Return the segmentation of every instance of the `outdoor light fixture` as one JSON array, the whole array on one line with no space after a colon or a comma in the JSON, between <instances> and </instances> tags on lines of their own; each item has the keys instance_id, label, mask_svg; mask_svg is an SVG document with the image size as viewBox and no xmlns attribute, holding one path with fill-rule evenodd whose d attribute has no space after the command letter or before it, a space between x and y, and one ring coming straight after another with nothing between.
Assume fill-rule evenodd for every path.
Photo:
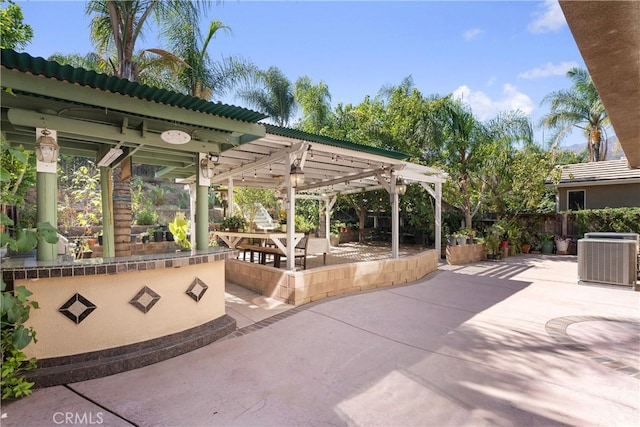
<instances>
[{"instance_id":1,"label":"outdoor light fixture","mask_svg":"<svg viewBox=\"0 0 640 427\"><path fill-rule=\"evenodd\" d=\"M177 145L181 145L190 142L191 136L187 133L183 131L179 130L168 130L161 133L160 136L163 141L170 144Z\"/></svg>"},{"instance_id":2,"label":"outdoor light fixture","mask_svg":"<svg viewBox=\"0 0 640 427\"><path fill-rule=\"evenodd\" d=\"M45 128L42 132L42 134L37 140L34 147L37 159L41 162L48 163L55 163L58 157L59 151L59 146L54 138L50 136L51 132Z\"/></svg>"},{"instance_id":3,"label":"outdoor light fixture","mask_svg":"<svg viewBox=\"0 0 640 427\"><path fill-rule=\"evenodd\" d=\"M200 160L200 167L201 173L203 177L209 179L214 176L215 163L219 161L219 154L211 152L210 151L207 155Z\"/></svg>"},{"instance_id":4,"label":"outdoor light fixture","mask_svg":"<svg viewBox=\"0 0 640 427\"><path fill-rule=\"evenodd\" d=\"M405 181L403 180L399 181L398 181L396 185L396 193L400 196L404 195L406 192L407 186Z\"/></svg>"},{"instance_id":5,"label":"outdoor light fixture","mask_svg":"<svg viewBox=\"0 0 640 427\"><path fill-rule=\"evenodd\" d=\"M295 160L291 167L290 174L290 183L292 187L296 187L301 186L304 182L305 178L304 173L302 169L299 165L299 161Z\"/></svg>"},{"instance_id":6,"label":"outdoor light fixture","mask_svg":"<svg viewBox=\"0 0 640 427\"><path fill-rule=\"evenodd\" d=\"M122 155L123 151L122 149L118 148L110 148L105 154L98 162L97 165L99 167L107 167L109 166Z\"/></svg>"}]
</instances>

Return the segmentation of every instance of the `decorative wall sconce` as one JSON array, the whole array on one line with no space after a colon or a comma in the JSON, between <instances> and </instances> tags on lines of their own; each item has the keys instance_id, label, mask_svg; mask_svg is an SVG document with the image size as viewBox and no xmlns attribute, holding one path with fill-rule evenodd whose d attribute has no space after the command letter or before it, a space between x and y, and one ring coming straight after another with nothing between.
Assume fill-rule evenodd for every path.
<instances>
[{"instance_id":1,"label":"decorative wall sconce","mask_svg":"<svg viewBox=\"0 0 640 427\"><path fill-rule=\"evenodd\" d=\"M60 148L57 142L54 138L50 136L51 132L45 128L41 133L43 134L37 139L34 148L37 159L42 162L47 163L55 163L58 157Z\"/></svg>"}]
</instances>

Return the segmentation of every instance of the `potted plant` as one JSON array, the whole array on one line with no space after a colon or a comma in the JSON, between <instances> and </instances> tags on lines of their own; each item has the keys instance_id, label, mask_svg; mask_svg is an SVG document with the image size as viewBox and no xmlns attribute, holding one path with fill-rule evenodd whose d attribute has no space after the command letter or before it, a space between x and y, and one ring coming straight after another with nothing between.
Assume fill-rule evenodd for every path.
<instances>
[{"instance_id":1,"label":"potted plant","mask_svg":"<svg viewBox=\"0 0 640 427\"><path fill-rule=\"evenodd\" d=\"M455 233L454 234L454 235L456 239L457 245L463 245L467 244L467 236L462 230Z\"/></svg>"},{"instance_id":2,"label":"potted plant","mask_svg":"<svg viewBox=\"0 0 640 427\"><path fill-rule=\"evenodd\" d=\"M240 216L233 216L224 219L221 224L222 228L233 232L243 228L246 224L244 217Z\"/></svg>"},{"instance_id":3,"label":"potted plant","mask_svg":"<svg viewBox=\"0 0 640 427\"><path fill-rule=\"evenodd\" d=\"M557 252L558 254L563 253L561 254L565 254L568 252L568 248L570 241L570 239L565 236L557 236L555 237L555 241Z\"/></svg>"},{"instance_id":4,"label":"potted plant","mask_svg":"<svg viewBox=\"0 0 640 427\"><path fill-rule=\"evenodd\" d=\"M485 236L484 241L487 255L487 259L493 260L500 259L500 255L499 248L500 241L498 236L490 230L490 232Z\"/></svg>"},{"instance_id":5,"label":"potted plant","mask_svg":"<svg viewBox=\"0 0 640 427\"><path fill-rule=\"evenodd\" d=\"M466 243L469 244L473 244L476 237L476 231L469 227L467 227L460 230L460 233L466 237Z\"/></svg>"},{"instance_id":6,"label":"potted plant","mask_svg":"<svg viewBox=\"0 0 640 427\"><path fill-rule=\"evenodd\" d=\"M153 241L156 242L162 242L164 239L164 235L165 235L164 231L160 228L153 228L155 229L148 230L146 231L152 235L153 237Z\"/></svg>"},{"instance_id":7,"label":"potted plant","mask_svg":"<svg viewBox=\"0 0 640 427\"><path fill-rule=\"evenodd\" d=\"M521 245L521 249L523 254L528 254L530 251L532 246L531 243L531 237L527 231L523 231L521 234L521 241L522 241Z\"/></svg>"},{"instance_id":8,"label":"potted plant","mask_svg":"<svg viewBox=\"0 0 640 427\"><path fill-rule=\"evenodd\" d=\"M280 210L279 215L280 215L279 219L280 227L281 225L281 230L282 232L286 232L287 230L287 218L286 211L284 210Z\"/></svg>"},{"instance_id":9,"label":"potted plant","mask_svg":"<svg viewBox=\"0 0 640 427\"><path fill-rule=\"evenodd\" d=\"M544 233L540 236L540 240L542 244L541 249L541 253L544 254L550 254L553 252L554 236L553 234Z\"/></svg>"},{"instance_id":10,"label":"potted plant","mask_svg":"<svg viewBox=\"0 0 640 427\"><path fill-rule=\"evenodd\" d=\"M191 244L188 235L190 231L190 227L188 222L185 218L183 214L176 214L173 222L169 223L169 229L173 236L175 242L180 246L182 250L187 250L191 248Z\"/></svg>"},{"instance_id":11,"label":"potted plant","mask_svg":"<svg viewBox=\"0 0 640 427\"><path fill-rule=\"evenodd\" d=\"M507 231L507 239L508 237L510 255L517 254L515 253L520 253L522 244L521 237L521 233L518 227L512 225Z\"/></svg>"}]
</instances>

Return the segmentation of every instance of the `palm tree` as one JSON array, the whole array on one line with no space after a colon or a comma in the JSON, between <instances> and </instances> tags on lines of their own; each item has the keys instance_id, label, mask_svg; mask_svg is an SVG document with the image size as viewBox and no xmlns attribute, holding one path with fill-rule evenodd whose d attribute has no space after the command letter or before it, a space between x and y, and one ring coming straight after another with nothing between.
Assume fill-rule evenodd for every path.
<instances>
[{"instance_id":1,"label":"palm tree","mask_svg":"<svg viewBox=\"0 0 640 427\"><path fill-rule=\"evenodd\" d=\"M311 79L307 76L303 76L296 81L294 94L296 100L302 108L303 112L303 116L300 123L300 128L306 132L319 133L329 122L331 114L331 96L327 85L322 81L316 85L312 84Z\"/></svg>"},{"instance_id":2,"label":"palm tree","mask_svg":"<svg viewBox=\"0 0 640 427\"><path fill-rule=\"evenodd\" d=\"M181 90L189 94L203 99L210 100L214 94L221 97L227 94L229 90L246 81L255 74L256 70L252 64L240 58L234 57L223 58L218 61L212 61L208 53L209 44L219 31L229 32L230 28L217 19L210 23L208 31L203 40L197 22L178 14L165 31L171 52L182 59L188 65L180 68L177 75Z\"/></svg>"},{"instance_id":3,"label":"palm tree","mask_svg":"<svg viewBox=\"0 0 640 427\"><path fill-rule=\"evenodd\" d=\"M394 93L399 91L406 97L410 97L411 93L416 87L412 75L404 77L399 85L386 84L382 86L377 95L387 100L391 98Z\"/></svg>"},{"instance_id":4,"label":"palm tree","mask_svg":"<svg viewBox=\"0 0 640 427\"><path fill-rule=\"evenodd\" d=\"M87 3L86 13L93 16L90 26L91 35L100 53L106 56L115 50L115 57L111 59L114 76L137 82L142 70L140 66L147 52L152 52L164 60L179 63L178 58L161 49L148 49L140 54L134 55L136 43L147 27L149 18L153 17L161 25L166 25L172 21L171 17L180 16L197 23L199 19L199 13L203 5L208 5L208 2L184 0L92 0ZM128 237L131 230L131 192L129 180L114 179L113 192L115 251L115 256L126 256L131 254ZM119 168L115 168L113 174L119 176Z\"/></svg>"},{"instance_id":5,"label":"palm tree","mask_svg":"<svg viewBox=\"0 0 640 427\"><path fill-rule=\"evenodd\" d=\"M270 117L275 124L281 126L287 126L295 113L297 106L293 87L290 80L276 67L271 67L267 70L257 72L255 78L257 87L240 92L239 96L248 103Z\"/></svg>"},{"instance_id":6,"label":"palm tree","mask_svg":"<svg viewBox=\"0 0 640 427\"><path fill-rule=\"evenodd\" d=\"M87 3L86 13L93 16L90 26L91 35L100 53L115 51L115 58L113 58L114 75L136 82L140 71L139 63L140 57L134 54L137 41L139 37L143 36L148 24L148 19L154 17L160 25L170 24L172 16L179 16L197 22L203 5L210 3L205 1L174 0L159 1L155 0L92 0ZM148 49L144 52L152 52L159 55L165 55L173 59L178 58L161 49Z\"/></svg>"},{"instance_id":7,"label":"palm tree","mask_svg":"<svg viewBox=\"0 0 640 427\"><path fill-rule=\"evenodd\" d=\"M464 213L466 226L470 228L472 218L483 205L501 196L505 186L510 185L509 181L503 179L509 171L510 164L515 152L515 144L519 143L528 146L532 144L533 136L532 128L528 117L518 111L500 114L495 118L485 123L478 120L467 105L447 97L437 102L434 118L435 122L432 136L436 138L436 145L440 146L440 166L450 175L444 187L445 199Z\"/></svg>"},{"instance_id":8,"label":"palm tree","mask_svg":"<svg viewBox=\"0 0 640 427\"><path fill-rule=\"evenodd\" d=\"M541 125L550 127L556 131L552 138L552 146L554 150L563 137L570 133L574 126L583 129L587 139L587 148L590 162L605 160L607 151L606 138L603 134L610 123L607 113L590 76L586 70L577 67L567 71L567 76L574 83L570 89L553 92L544 97L542 104L550 103L550 112L542 118Z\"/></svg>"},{"instance_id":9,"label":"palm tree","mask_svg":"<svg viewBox=\"0 0 640 427\"><path fill-rule=\"evenodd\" d=\"M46 60L57 62L62 65L69 65L74 67L97 72L97 73L110 74L110 72L107 61L98 54L94 52L90 52L83 56L78 54L65 54L57 52L49 56Z\"/></svg>"}]
</instances>

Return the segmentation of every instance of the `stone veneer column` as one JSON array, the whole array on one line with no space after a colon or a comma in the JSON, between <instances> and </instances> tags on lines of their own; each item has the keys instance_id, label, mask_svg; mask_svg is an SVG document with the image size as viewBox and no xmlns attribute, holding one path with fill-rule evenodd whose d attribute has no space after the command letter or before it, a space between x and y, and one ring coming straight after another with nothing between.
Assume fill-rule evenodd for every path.
<instances>
[{"instance_id":1,"label":"stone veneer column","mask_svg":"<svg viewBox=\"0 0 640 427\"><path fill-rule=\"evenodd\" d=\"M120 180L121 168L118 167L113 169L113 217L114 227L115 249L115 257L122 257L131 256L131 223L132 219L131 204L130 180Z\"/></svg>"}]
</instances>

